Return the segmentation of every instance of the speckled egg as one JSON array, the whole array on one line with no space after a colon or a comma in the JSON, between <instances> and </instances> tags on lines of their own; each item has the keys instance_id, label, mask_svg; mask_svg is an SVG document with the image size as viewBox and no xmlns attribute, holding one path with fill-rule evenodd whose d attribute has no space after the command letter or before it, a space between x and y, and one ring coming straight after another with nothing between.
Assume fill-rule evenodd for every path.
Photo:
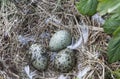
<instances>
[{"instance_id":1,"label":"speckled egg","mask_svg":"<svg viewBox=\"0 0 120 79\"><path fill-rule=\"evenodd\" d=\"M70 69L71 71L75 64L75 54L72 50L68 49L65 49L61 51L56 55L55 60L54 66L57 71L62 72L64 73L65 71L65 73L70 71Z\"/></svg>"},{"instance_id":2,"label":"speckled egg","mask_svg":"<svg viewBox=\"0 0 120 79\"><path fill-rule=\"evenodd\" d=\"M31 57L32 60L37 58L38 57L42 54L45 53L45 49L39 44L32 44L29 50L29 54L33 55Z\"/></svg>"},{"instance_id":3,"label":"speckled egg","mask_svg":"<svg viewBox=\"0 0 120 79\"><path fill-rule=\"evenodd\" d=\"M33 61L32 63L33 67L40 71L43 71L47 69L48 61L48 60L47 56L43 55L42 55L38 57L34 60Z\"/></svg>"},{"instance_id":4,"label":"speckled egg","mask_svg":"<svg viewBox=\"0 0 120 79\"><path fill-rule=\"evenodd\" d=\"M33 67L41 71L45 70L46 69L47 69L48 60L47 53L46 53L44 48L39 44L32 44L30 48L29 52L31 55L31 59Z\"/></svg>"},{"instance_id":5,"label":"speckled egg","mask_svg":"<svg viewBox=\"0 0 120 79\"><path fill-rule=\"evenodd\" d=\"M65 48L69 45L71 44L72 40L71 34L66 30L61 30L59 31L58 31L54 34L50 40L49 45L49 49L50 47L51 51L58 51Z\"/></svg>"}]
</instances>

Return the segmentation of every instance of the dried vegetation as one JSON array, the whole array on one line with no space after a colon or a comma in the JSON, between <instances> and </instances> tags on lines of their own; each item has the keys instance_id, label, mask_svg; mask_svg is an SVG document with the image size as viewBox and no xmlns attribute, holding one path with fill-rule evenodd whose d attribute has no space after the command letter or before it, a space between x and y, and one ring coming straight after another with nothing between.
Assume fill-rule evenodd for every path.
<instances>
[{"instance_id":1,"label":"dried vegetation","mask_svg":"<svg viewBox=\"0 0 120 79\"><path fill-rule=\"evenodd\" d=\"M30 79L28 78L35 79L107 79L108 77L105 78L105 73L111 71L110 66L107 62L106 51L107 47L107 43L109 39L109 36L104 33L100 23L95 20L92 20L90 17L84 16L78 13L75 7L75 2L77 2L78 1L70 0L19 0L0 0L1 5L0 8L0 79ZM52 62L49 63L49 66L47 70L43 72L40 72L33 68L29 59L28 50L29 50L29 46L34 43L38 43L45 47L47 49L47 53L51 56L51 52L48 47L49 41L52 34L61 29L68 29L72 33L73 39L73 44L78 43L79 37L83 37L82 36L81 26L86 26L89 32L88 34L88 38L85 38L86 36L83 35L84 40L88 40L82 44L79 44L76 49L77 53L76 55L77 59L76 67L70 72L68 73L61 73L54 71L54 67L52 70Z\"/></svg>"}]
</instances>

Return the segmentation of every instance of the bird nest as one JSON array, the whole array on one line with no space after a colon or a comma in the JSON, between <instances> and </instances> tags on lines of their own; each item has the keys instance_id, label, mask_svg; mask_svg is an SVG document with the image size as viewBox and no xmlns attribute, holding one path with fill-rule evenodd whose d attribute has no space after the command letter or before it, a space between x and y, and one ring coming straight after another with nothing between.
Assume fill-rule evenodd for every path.
<instances>
[{"instance_id":1,"label":"bird nest","mask_svg":"<svg viewBox=\"0 0 120 79\"><path fill-rule=\"evenodd\" d=\"M110 71L110 69L107 65L106 51L109 38L109 36L103 32L103 29L101 28L102 24L97 20L90 17L81 15L77 10L74 3L78 1L70 0L35 0L6 0L2 1L0 0L1 5L0 8L0 79L90 79L88 78L97 79L105 79L106 73ZM62 29L66 29L70 31L72 35L73 39L73 45L71 45L71 48L74 48L76 51L77 62L75 68L74 66L73 70L68 73L63 73L56 71L52 67L50 62L47 70L42 72L39 71L32 67L29 57L29 48L32 44L36 43L40 44L45 47L49 56L52 54L48 47L51 36L57 31Z\"/></svg>"}]
</instances>

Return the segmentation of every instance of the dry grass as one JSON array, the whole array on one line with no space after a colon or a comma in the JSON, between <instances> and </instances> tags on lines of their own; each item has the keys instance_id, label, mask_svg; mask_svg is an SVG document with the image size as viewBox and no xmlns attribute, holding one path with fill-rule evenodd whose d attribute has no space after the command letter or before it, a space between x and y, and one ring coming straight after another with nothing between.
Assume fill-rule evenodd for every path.
<instances>
[{"instance_id":1,"label":"dry grass","mask_svg":"<svg viewBox=\"0 0 120 79\"><path fill-rule=\"evenodd\" d=\"M62 29L69 29L76 41L78 40L81 34L80 27L82 24L87 25L87 26L89 30L89 37L87 43L82 46L80 46L76 49L77 53L76 58L77 56L77 62L76 66L71 72L67 73L61 73L57 72L52 69L51 68L51 62L49 63L49 67L46 71L42 72L36 71L37 76L36 74L33 79L57 79L60 75L64 75L69 78L72 79L80 79L78 78L87 79L108 79L106 78L105 77L106 71L108 72L112 70L108 67L112 67L107 63L106 51L107 47L107 37L109 36L104 33L100 23L93 21L88 17L87 16L83 16L77 12L77 11L74 4L74 0L63 0L65 1L59 0L10 0L12 1L7 0L3 0L1 1L2 5L0 7L0 79L29 79L24 69L28 64L30 67L30 72L37 70L32 67L30 62L29 59L28 50L30 45L34 43L39 43L45 47L48 50L48 46L50 38L55 31ZM50 56L51 52L51 51L47 50ZM82 73L84 72L83 76L80 75L81 71ZM14 2L17 1L19 2ZM110 77L113 78L115 77Z\"/></svg>"}]
</instances>

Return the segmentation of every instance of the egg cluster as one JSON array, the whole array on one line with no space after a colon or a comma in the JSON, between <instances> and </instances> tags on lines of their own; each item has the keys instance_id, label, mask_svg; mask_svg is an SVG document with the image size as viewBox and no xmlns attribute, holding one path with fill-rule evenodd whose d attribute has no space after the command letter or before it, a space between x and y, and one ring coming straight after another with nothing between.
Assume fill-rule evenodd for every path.
<instances>
[{"instance_id":1,"label":"egg cluster","mask_svg":"<svg viewBox=\"0 0 120 79\"><path fill-rule=\"evenodd\" d=\"M52 52L58 52L56 56L55 55L54 63L54 67L57 71L62 72L69 72L74 67L75 63L75 52L74 54L73 50L67 48L67 46L71 44L72 40L72 36L71 35L68 31L64 30L59 30L61 31L57 31L51 38L49 43L49 47ZM31 58L33 62L32 63L33 66L37 69L41 71L45 70L46 68L47 70L48 60L47 53L46 53L44 48L40 45L36 44L33 44L32 46L31 44L30 51L31 56L32 54Z\"/></svg>"}]
</instances>

